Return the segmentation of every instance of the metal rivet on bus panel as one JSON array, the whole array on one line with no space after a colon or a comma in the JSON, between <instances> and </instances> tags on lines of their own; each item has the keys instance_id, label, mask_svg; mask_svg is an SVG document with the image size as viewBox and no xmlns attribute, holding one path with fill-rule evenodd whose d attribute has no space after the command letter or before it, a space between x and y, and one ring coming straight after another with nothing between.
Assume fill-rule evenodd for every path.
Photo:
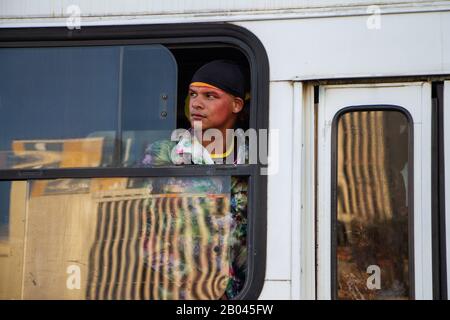
<instances>
[{"instance_id":1,"label":"metal rivet on bus panel","mask_svg":"<svg viewBox=\"0 0 450 320\"><path fill-rule=\"evenodd\" d=\"M166 111L162 111L161 114L161 116L165 118L167 116L167 112Z\"/></svg>"}]
</instances>

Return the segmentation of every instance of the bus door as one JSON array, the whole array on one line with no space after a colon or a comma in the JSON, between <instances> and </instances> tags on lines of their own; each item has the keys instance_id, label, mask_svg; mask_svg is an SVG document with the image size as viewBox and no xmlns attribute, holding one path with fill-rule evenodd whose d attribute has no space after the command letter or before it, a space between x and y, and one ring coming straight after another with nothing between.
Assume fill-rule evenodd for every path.
<instances>
[{"instance_id":1,"label":"bus door","mask_svg":"<svg viewBox=\"0 0 450 320\"><path fill-rule=\"evenodd\" d=\"M344 85L327 85L319 87L318 129L317 146L318 150L317 175L317 299L433 299L432 248L432 204L431 200L432 154L432 139L431 84L426 82L406 83L360 84Z\"/></svg>"}]
</instances>

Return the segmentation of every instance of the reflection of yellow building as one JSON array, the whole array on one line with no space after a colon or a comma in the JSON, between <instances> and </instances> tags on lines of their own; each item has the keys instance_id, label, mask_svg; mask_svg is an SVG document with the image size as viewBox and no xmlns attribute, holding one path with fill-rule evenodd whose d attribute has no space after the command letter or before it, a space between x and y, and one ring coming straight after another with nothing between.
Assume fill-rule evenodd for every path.
<instances>
[{"instance_id":1,"label":"reflection of yellow building","mask_svg":"<svg viewBox=\"0 0 450 320\"><path fill-rule=\"evenodd\" d=\"M22 160L18 163L14 164L13 169L67 168L86 167L97 167L101 164L103 142L103 138L81 138L77 139L40 140L21 140L13 141L12 148L15 156Z\"/></svg>"},{"instance_id":2,"label":"reflection of yellow building","mask_svg":"<svg viewBox=\"0 0 450 320\"><path fill-rule=\"evenodd\" d=\"M32 184L20 181L11 184L10 255L0 257L0 298L5 299L173 299L181 298L216 299L222 296L229 280L229 239L231 224L229 214L229 195L215 195L175 194L151 195L148 189L126 189L126 183L116 185L115 190L102 190L98 187L88 193L33 194L28 192ZM78 275L72 270L79 270L80 289L74 288L73 277ZM91 179L91 185L109 185L105 179Z\"/></svg>"},{"instance_id":3,"label":"reflection of yellow building","mask_svg":"<svg viewBox=\"0 0 450 320\"><path fill-rule=\"evenodd\" d=\"M102 163L102 159L104 143L104 138L100 137L91 137L89 138L65 139L41 140L21 140L13 141L12 148L15 156L19 159L13 167L15 169L34 169L57 168L80 168L99 167ZM118 184L126 183L126 179L119 178L117 179L98 179L94 185L90 186L90 179L85 179L85 183L89 186L84 186L76 180L64 179L59 182L39 181L35 181L31 191L32 195L36 196L41 194L58 192L62 193L89 192L91 186L95 192L95 190L107 190L116 188Z\"/></svg>"}]
</instances>

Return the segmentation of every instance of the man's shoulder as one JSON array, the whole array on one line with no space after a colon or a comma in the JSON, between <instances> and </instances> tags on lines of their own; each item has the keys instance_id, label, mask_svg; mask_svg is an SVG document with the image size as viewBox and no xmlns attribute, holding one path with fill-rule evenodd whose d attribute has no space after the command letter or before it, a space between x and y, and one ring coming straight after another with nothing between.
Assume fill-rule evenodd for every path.
<instances>
[{"instance_id":1,"label":"man's shoulder","mask_svg":"<svg viewBox=\"0 0 450 320\"><path fill-rule=\"evenodd\" d=\"M145 149L144 156L142 160L142 165L163 165L172 164L171 155L172 149L176 146L177 142L172 140L164 139L165 140L160 140L150 143Z\"/></svg>"},{"instance_id":2,"label":"man's shoulder","mask_svg":"<svg viewBox=\"0 0 450 320\"><path fill-rule=\"evenodd\" d=\"M148 144L146 150L149 149L153 150L157 149L172 148L177 144L177 141L173 141L168 139L164 139L162 140L158 140Z\"/></svg>"}]
</instances>

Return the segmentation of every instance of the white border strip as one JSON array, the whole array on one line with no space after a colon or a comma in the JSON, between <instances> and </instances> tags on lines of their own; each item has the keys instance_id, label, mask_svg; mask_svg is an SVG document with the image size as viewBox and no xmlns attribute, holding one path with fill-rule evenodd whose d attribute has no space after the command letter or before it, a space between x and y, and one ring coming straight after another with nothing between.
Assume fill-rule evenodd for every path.
<instances>
[{"instance_id":1,"label":"white border strip","mask_svg":"<svg viewBox=\"0 0 450 320\"><path fill-rule=\"evenodd\" d=\"M327 143L331 138L331 121L327 121L326 94L327 86L319 86L318 126L317 139L318 157L317 161L318 173L317 207L317 226L318 230L317 241L317 245L319 249L317 253L317 300L331 300L331 238L330 193L331 162L330 151L327 147Z\"/></svg>"},{"instance_id":2,"label":"white border strip","mask_svg":"<svg viewBox=\"0 0 450 320\"><path fill-rule=\"evenodd\" d=\"M432 163L431 158L432 151L431 147L432 143L431 124L432 120L431 103L431 84L425 81L419 89L420 99L418 102L417 110L412 114L414 125L414 252L415 268L414 272L415 276L415 300L433 300L433 286L432 245L432 227L431 174Z\"/></svg>"},{"instance_id":3,"label":"white border strip","mask_svg":"<svg viewBox=\"0 0 450 320\"><path fill-rule=\"evenodd\" d=\"M301 297L301 242L302 238L301 231L301 226L302 206L301 199L303 195L302 181L304 173L303 148L303 84L295 81L293 93L293 121L292 158L292 184L291 231L291 298L298 301Z\"/></svg>"},{"instance_id":4,"label":"white border strip","mask_svg":"<svg viewBox=\"0 0 450 320\"><path fill-rule=\"evenodd\" d=\"M302 174L302 192L301 231L301 300L312 300L316 298L316 245L315 240L316 236L315 231L315 145L315 116L314 93L314 86L305 84L304 89L303 113L304 115L303 128L304 137L302 143Z\"/></svg>"}]
</instances>

